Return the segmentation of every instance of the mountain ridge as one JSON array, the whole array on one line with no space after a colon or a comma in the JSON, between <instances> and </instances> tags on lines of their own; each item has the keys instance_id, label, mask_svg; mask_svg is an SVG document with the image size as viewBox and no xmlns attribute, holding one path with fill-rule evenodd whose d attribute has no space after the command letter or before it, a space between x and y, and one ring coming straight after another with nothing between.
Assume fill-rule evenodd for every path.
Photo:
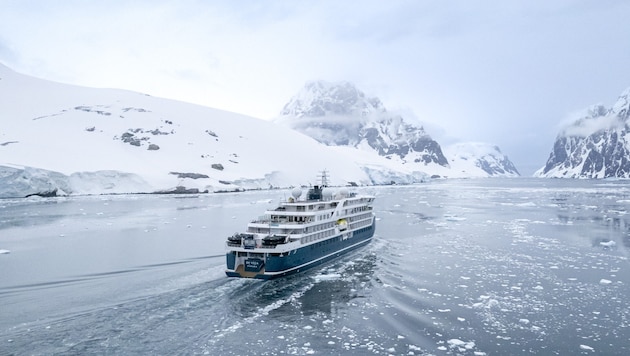
<instances>
[{"instance_id":1,"label":"mountain ridge","mask_svg":"<svg viewBox=\"0 0 630 356\"><path fill-rule=\"evenodd\" d=\"M287 102L275 122L303 133L328 146L349 146L365 151L371 151L390 160L394 160L403 165L412 166L419 170L425 170L433 175L448 176L519 176L518 172L512 163L497 147L491 155L476 158L477 165L471 165L460 160L461 156L455 156L450 159L446 157L440 144L427 133L423 126L408 120L397 114L389 112L378 97L368 96L349 82L310 81ZM451 167L452 164L467 167L464 169ZM488 157L491 162L486 162L484 157Z\"/></svg>"},{"instance_id":2,"label":"mountain ridge","mask_svg":"<svg viewBox=\"0 0 630 356\"><path fill-rule=\"evenodd\" d=\"M630 88L626 88L619 96L610 109L601 104L590 106L579 118L562 129L556 138L551 152L545 165L533 174L537 177L560 178L630 178L630 125L628 121L630 116Z\"/></svg>"}]
</instances>

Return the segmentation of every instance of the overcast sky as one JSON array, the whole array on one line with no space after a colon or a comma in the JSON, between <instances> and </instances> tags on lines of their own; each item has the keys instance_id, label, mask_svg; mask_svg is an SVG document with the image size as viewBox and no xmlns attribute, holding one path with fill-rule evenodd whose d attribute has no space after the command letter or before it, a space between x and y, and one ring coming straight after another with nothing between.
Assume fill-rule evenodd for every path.
<instances>
[{"instance_id":1,"label":"overcast sky","mask_svg":"<svg viewBox=\"0 0 630 356\"><path fill-rule=\"evenodd\" d=\"M94 87L121 88L195 103L267 119L275 117L290 98L309 80L352 81L366 94L379 97L388 109L403 112L403 116L420 120L428 131L442 146L457 141L480 141L497 144L525 176L545 164L561 124L586 107L600 103L610 107L622 91L630 86L630 0L563 0L484 1L480 0L350 1L222 1L186 0L58 1L0 0L0 62L19 72L56 81Z\"/></svg>"}]
</instances>

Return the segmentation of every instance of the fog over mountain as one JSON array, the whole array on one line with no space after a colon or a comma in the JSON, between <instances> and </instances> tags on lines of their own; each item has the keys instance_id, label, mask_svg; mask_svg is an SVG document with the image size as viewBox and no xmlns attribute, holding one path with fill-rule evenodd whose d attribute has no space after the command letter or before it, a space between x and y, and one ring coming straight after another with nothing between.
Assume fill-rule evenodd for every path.
<instances>
[{"instance_id":1,"label":"fog over mountain","mask_svg":"<svg viewBox=\"0 0 630 356\"><path fill-rule=\"evenodd\" d=\"M429 173L436 176L460 177L519 176L518 170L496 145L475 142L459 143L445 149L427 133L421 124L404 118L400 115L388 111L379 98L368 96L349 82L334 83L323 81L306 82L306 84L285 106L276 122L299 131L327 145L354 148L362 151L375 153L401 165Z\"/></svg>"},{"instance_id":2,"label":"fog over mountain","mask_svg":"<svg viewBox=\"0 0 630 356\"><path fill-rule=\"evenodd\" d=\"M578 119L561 130L556 139L546 164L534 174L539 177L568 178L630 178L630 112L630 88L627 88L618 98L610 109L600 104L589 107Z\"/></svg>"}]
</instances>

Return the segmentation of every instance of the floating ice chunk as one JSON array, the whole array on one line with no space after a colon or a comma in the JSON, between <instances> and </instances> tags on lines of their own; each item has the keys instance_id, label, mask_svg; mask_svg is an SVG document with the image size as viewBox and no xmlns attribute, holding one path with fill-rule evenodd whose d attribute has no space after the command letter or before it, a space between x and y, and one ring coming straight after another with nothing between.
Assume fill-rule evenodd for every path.
<instances>
[{"instance_id":1,"label":"floating ice chunk","mask_svg":"<svg viewBox=\"0 0 630 356\"><path fill-rule=\"evenodd\" d=\"M448 309L438 309L438 312L444 313L449 312L452 310L450 309L446 308Z\"/></svg>"},{"instance_id":2,"label":"floating ice chunk","mask_svg":"<svg viewBox=\"0 0 630 356\"><path fill-rule=\"evenodd\" d=\"M612 241L603 241L599 243L601 246L608 247L612 247L616 245L616 242L611 240Z\"/></svg>"},{"instance_id":3,"label":"floating ice chunk","mask_svg":"<svg viewBox=\"0 0 630 356\"><path fill-rule=\"evenodd\" d=\"M313 277L317 282L321 281L332 280L340 279L341 278L341 274L335 273L329 273L331 274L327 274L317 275Z\"/></svg>"},{"instance_id":4,"label":"floating ice chunk","mask_svg":"<svg viewBox=\"0 0 630 356\"><path fill-rule=\"evenodd\" d=\"M444 346L440 346L438 347L437 348L437 349L442 351L446 351L448 349Z\"/></svg>"},{"instance_id":5,"label":"floating ice chunk","mask_svg":"<svg viewBox=\"0 0 630 356\"><path fill-rule=\"evenodd\" d=\"M9 254L10 252L10 250L4 249L0 249L0 254Z\"/></svg>"},{"instance_id":6,"label":"floating ice chunk","mask_svg":"<svg viewBox=\"0 0 630 356\"><path fill-rule=\"evenodd\" d=\"M594 348L590 347L591 346L581 344L580 346L579 346L581 350L593 351L593 352L595 351Z\"/></svg>"},{"instance_id":7,"label":"floating ice chunk","mask_svg":"<svg viewBox=\"0 0 630 356\"><path fill-rule=\"evenodd\" d=\"M527 319L523 318L521 319L519 319L519 321L521 324L525 324L526 325L530 323L531 322Z\"/></svg>"},{"instance_id":8,"label":"floating ice chunk","mask_svg":"<svg viewBox=\"0 0 630 356\"><path fill-rule=\"evenodd\" d=\"M471 349L475 347L475 343L471 341L467 342L463 341L459 339L451 339L447 341L448 344L451 348L458 347L470 350Z\"/></svg>"},{"instance_id":9,"label":"floating ice chunk","mask_svg":"<svg viewBox=\"0 0 630 356\"><path fill-rule=\"evenodd\" d=\"M605 279L601 279L599 283L603 285L607 285L612 283L612 281L610 280Z\"/></svg>"}]
</instances>

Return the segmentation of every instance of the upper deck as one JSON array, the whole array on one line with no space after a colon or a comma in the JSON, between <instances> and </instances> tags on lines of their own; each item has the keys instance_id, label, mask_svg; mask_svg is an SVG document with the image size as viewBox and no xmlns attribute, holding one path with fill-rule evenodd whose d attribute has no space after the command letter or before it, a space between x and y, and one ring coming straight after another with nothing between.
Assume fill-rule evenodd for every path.
<instances>
[{"instance_id":1,"label":"upper deck","mask_svg":"<svg viewBox=\"0 0 630 356\"><path fill-rule=\"evenodd\" d=\"M294 189L292 196L285 201L280 203L279 206L271 210L267 210L264 215L252 221L251 224L268 224L272 223L283 224L301 224L330 219L336 216L347 215L353 211L358 211L371 210L371 205L374 199L374 196L365 196L354 193L348 193L344 188L334 194L332 190L325 190L317 186L309 189L306 199L300 199L301 191Z\"/></svg>"}]
</instances>

